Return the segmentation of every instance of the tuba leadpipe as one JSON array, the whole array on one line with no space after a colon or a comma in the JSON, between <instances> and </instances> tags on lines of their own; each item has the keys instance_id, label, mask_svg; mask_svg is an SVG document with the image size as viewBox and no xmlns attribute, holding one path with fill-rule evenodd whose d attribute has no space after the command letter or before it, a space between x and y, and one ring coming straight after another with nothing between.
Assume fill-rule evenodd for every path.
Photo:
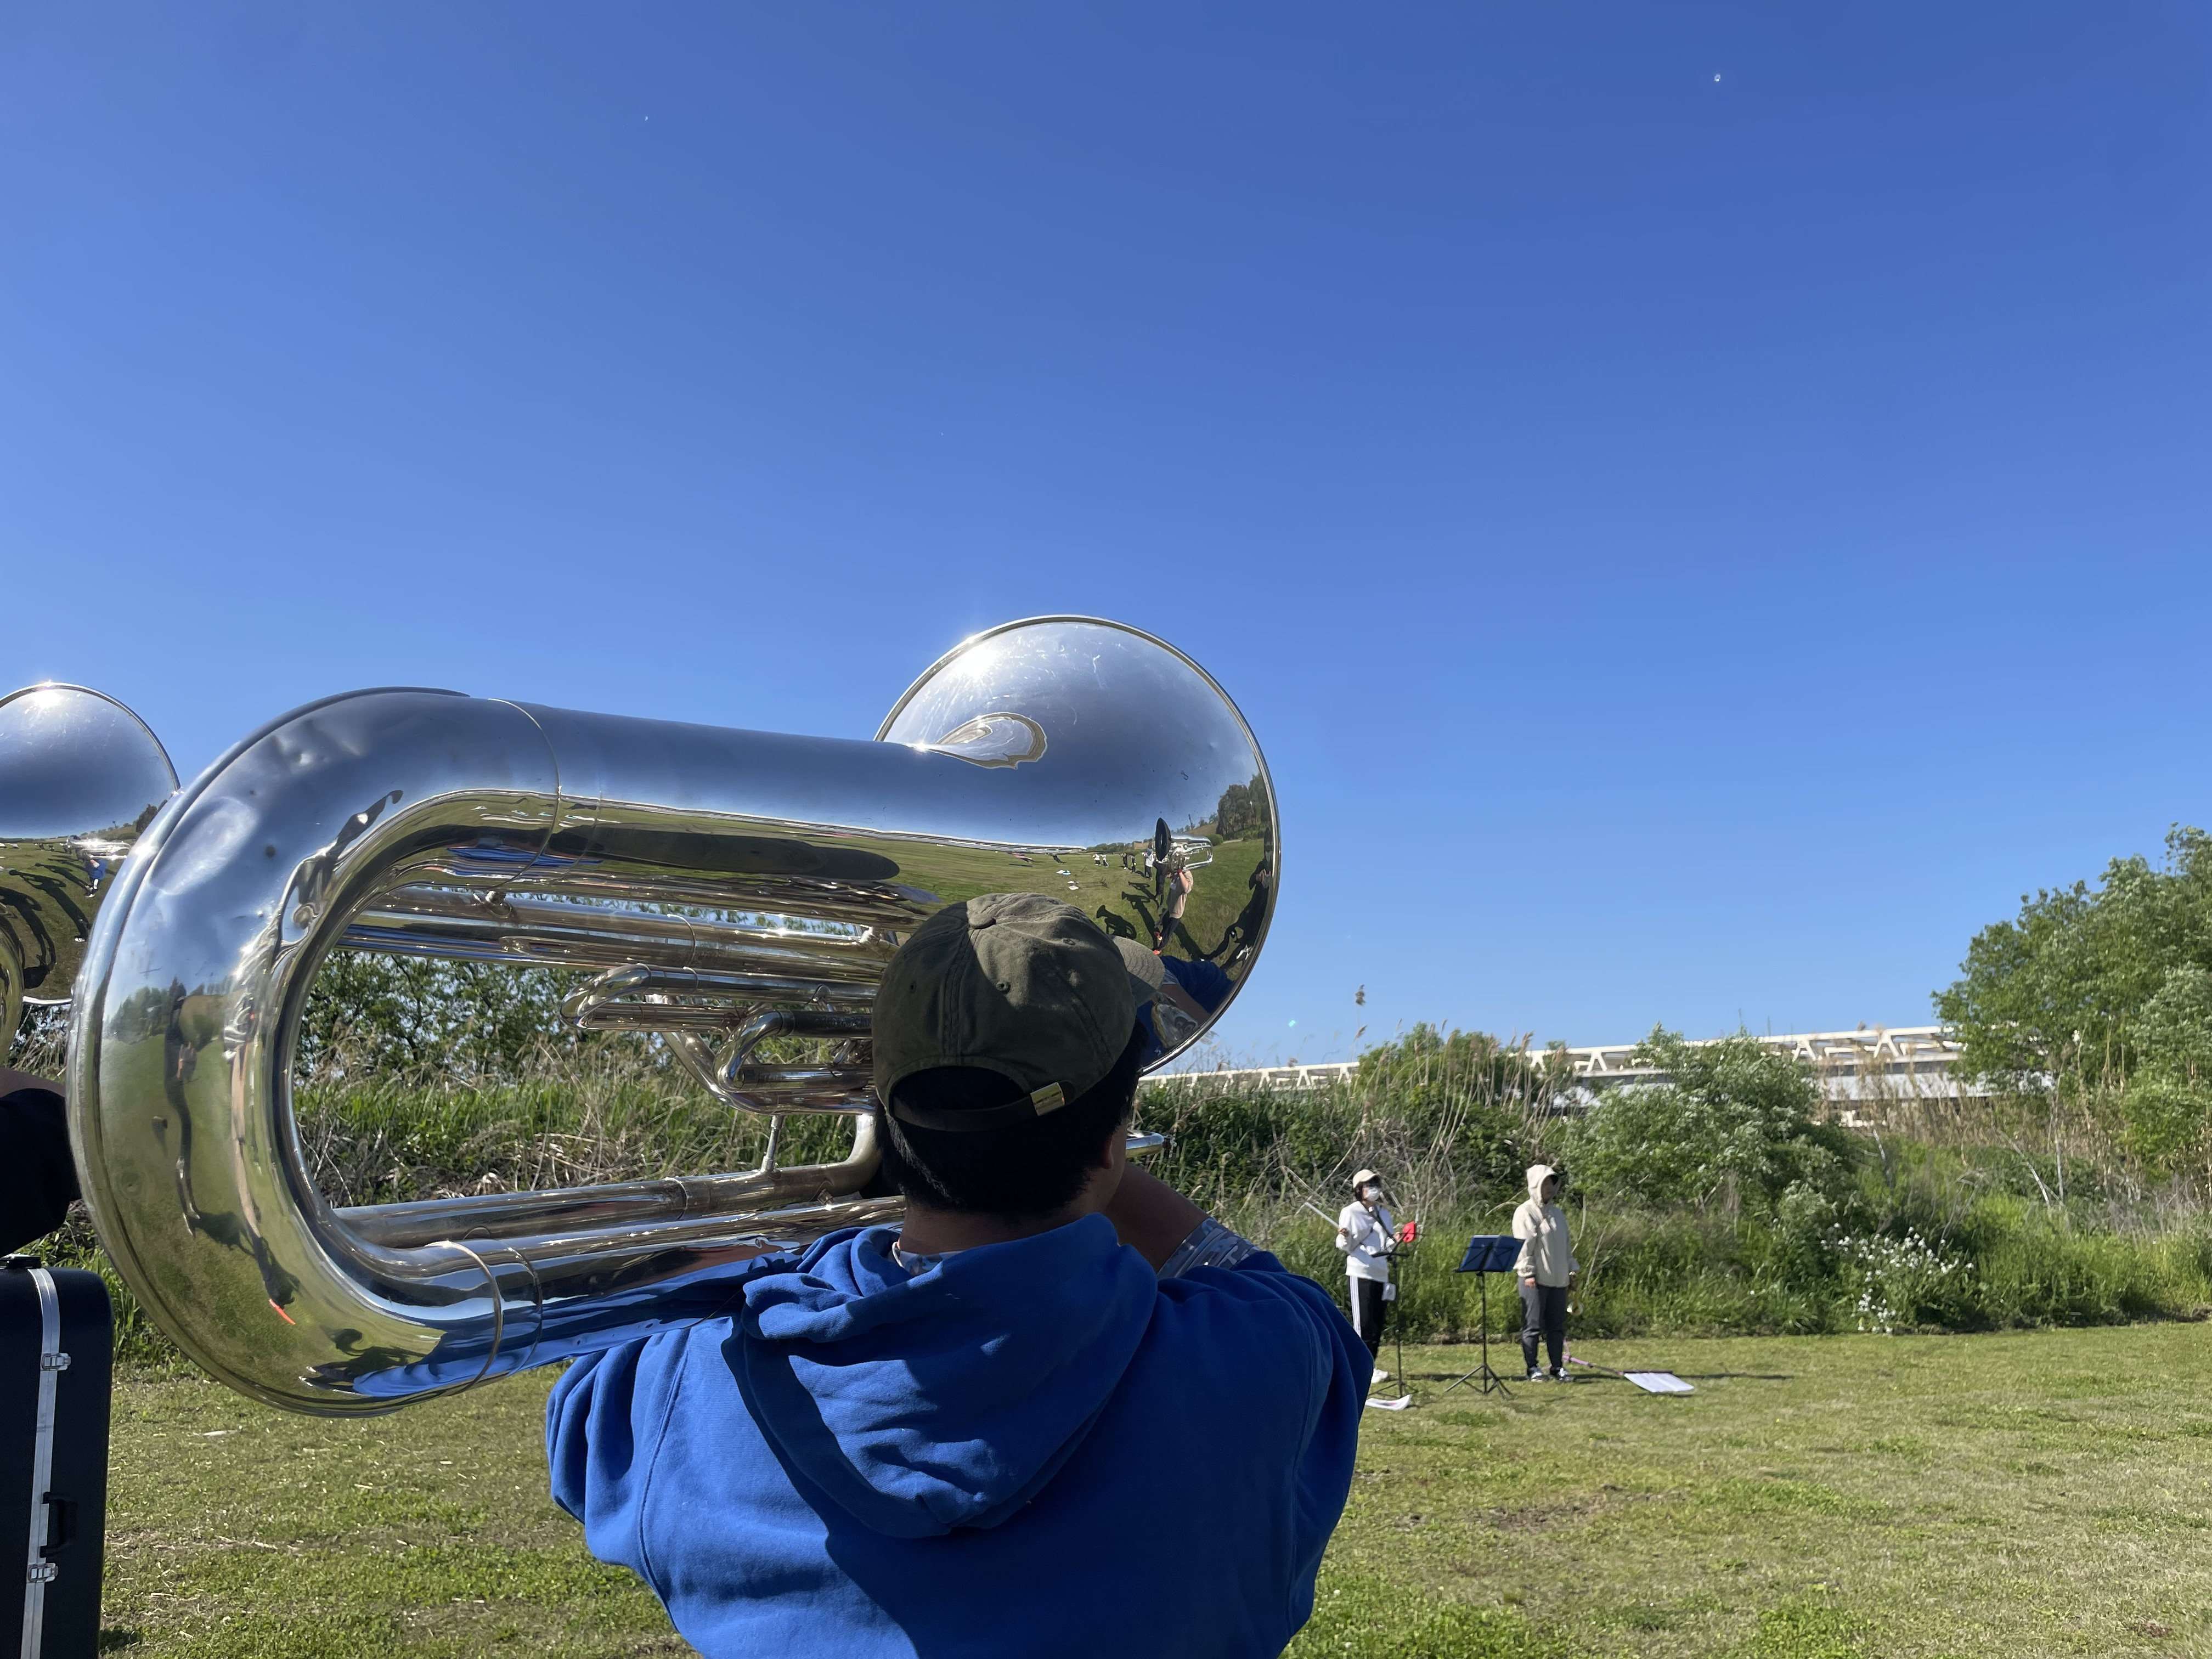
<instances>
[{"instance_id":1,"label":"tuba leadpipe","mask_svg":"<svg viewBox=\"0 0 2212 1659\"><path fill-rule=\"evenodd\" d=\"M86 1201L106 1249L154 1319L212 1376L267 1404L328 1415L373 1411L728 1309L731 1266L897 1214L898 1200L862 1195L877 1168L866 1032L876 981L905 932L943 906L986 891L1038 890L1076 902L1109 930L1215 962L1241 989L1264 942L1280 863L1272 790L1258 745L1226 694L1189 659L1146 634L1091 618L1055 617L1010 625L965 641L915 682L871 742L805 738L586 714L419 689L355 692L297 709L239 744L155 817L98 910L76 984L70 1035L71 1128ZM346 949L593 970L563 1007L581 1029L653 1033L718 1101L770 1119L769 1155L757 1170L558 1190L341 1207L318 1191L293 1121L292 1054L308 988L330 951ZM1205 915L1170 923L1143 858L1166 825L1190 868L1212 857ZM774 1126L791 1112L851 1115L853 1147L836 1164L780 1164ZM781 1036L817 1038L832 1050L812 1065L767 1064L759 1046ZM1167 1059L1197 1039L1211 1018L1173 1033Z\"/></svg>"}]
</instances>

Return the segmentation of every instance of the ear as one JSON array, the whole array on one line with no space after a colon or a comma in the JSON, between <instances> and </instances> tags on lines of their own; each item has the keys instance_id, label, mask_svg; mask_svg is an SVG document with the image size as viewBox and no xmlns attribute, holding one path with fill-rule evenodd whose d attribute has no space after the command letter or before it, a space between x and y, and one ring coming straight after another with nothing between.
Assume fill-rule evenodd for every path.
<instances>
[{"instance_id":1,"label":"ear","mask_svg":"<svg viewBox=\"0 0 2212 1659\"><path fill-rule=\"evenodd\" d=\"M1113 1127L1102 1140L1093 1161L1093 1168L1109 1169L1115 1166L1117 1157L1124 1155L1127 1127L1126 1124Z\"/></svg>"}]
</instances>

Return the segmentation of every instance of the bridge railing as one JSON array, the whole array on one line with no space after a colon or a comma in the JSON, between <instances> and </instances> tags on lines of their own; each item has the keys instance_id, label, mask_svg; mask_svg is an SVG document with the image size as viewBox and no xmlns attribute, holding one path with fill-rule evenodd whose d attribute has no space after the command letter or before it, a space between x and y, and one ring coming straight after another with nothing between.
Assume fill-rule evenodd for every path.
<instances>
[{"instance_id":1,"label":"bridge railing","mask_svg":"<svg viewBox=\"0 0 2212 1659\"><path fill-rule=\"evenodd\" d=\"M1824 1097L1850 1122L1862 1108L1909 1103L1954 1103L1987 1097L1991 1091L1984 1080L1960 1071L1961 1044L1942 1027L1924 1026L1763 1036L1756 1039L1764 1048L1794 1056L1810 1067ZM1148 1080L1163 1086L1313 1090L1356 1079L1358 1061L1342 1061L1261 1068L1227 1068L1164 1073ZM1577 1082L1558 1103L1570 1112L1587 1108L1600 1088L1670 1080L1664 1070L1633 1064L1634 1043L1571 1047L1563 1050Z\"/></svg>"}]
</instances>

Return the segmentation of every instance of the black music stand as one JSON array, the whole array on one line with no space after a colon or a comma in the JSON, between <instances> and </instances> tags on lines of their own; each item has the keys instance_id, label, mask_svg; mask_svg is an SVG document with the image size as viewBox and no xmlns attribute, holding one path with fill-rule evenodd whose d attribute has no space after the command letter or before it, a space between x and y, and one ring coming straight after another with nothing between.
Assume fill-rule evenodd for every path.
<instances>
[{"instance_id":1,"label":"black music stand","mask_svg":"<svg viewBox=\"0 0 2212 1659\"><path fill-rule=\"evenodd\" d=\"M1512 1236L1477 1236L1470 1240L1465 1256L1455 1272L1480 1274L1482 1297L1480 1331L1481 1358L1478 1366L1449 1384L1444 1393L1468 1382L1477 1382L1480 1394L1495 1392L1510 1397L1504 1380L1493 1370L1487 1358L1487 1279L1492 1273L1513 1273L1524 1242Z\"/></svg>"}]
</instances>

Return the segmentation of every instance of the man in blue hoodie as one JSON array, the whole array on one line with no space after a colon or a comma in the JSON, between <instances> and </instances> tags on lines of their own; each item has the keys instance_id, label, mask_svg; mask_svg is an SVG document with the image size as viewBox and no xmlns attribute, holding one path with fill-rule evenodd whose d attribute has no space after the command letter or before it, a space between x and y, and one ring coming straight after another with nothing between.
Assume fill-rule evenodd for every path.
<instances>
[{"instance_id":1,"label":"man in blue hoodie","mask_svg":"<svg viewBox=\"0 0 2212 1659\"><path fill-rule=\"evenodd\" d=\"M1124 1139L1148 1032L1136 1018L1140 988L1116 944L1073 907L1026 894L951 905L915 930L887 968L872 1015L878 1128L886 1172L908 1200L903 1227L842 1231L733 1285L729 1316L579 1360L553 1390L546 1428L554 1497L584 1524L594 1554L632 1567L658 1593L680 1633L709 1659L772 1653L781 1659L1029 1659L1029 1656L1241 1659L1276 1655L1310 1614L1317 1565L1347 1494L1370 1360L1329 1297L1124 1160Z\"/></svg>"}]
</instances>

